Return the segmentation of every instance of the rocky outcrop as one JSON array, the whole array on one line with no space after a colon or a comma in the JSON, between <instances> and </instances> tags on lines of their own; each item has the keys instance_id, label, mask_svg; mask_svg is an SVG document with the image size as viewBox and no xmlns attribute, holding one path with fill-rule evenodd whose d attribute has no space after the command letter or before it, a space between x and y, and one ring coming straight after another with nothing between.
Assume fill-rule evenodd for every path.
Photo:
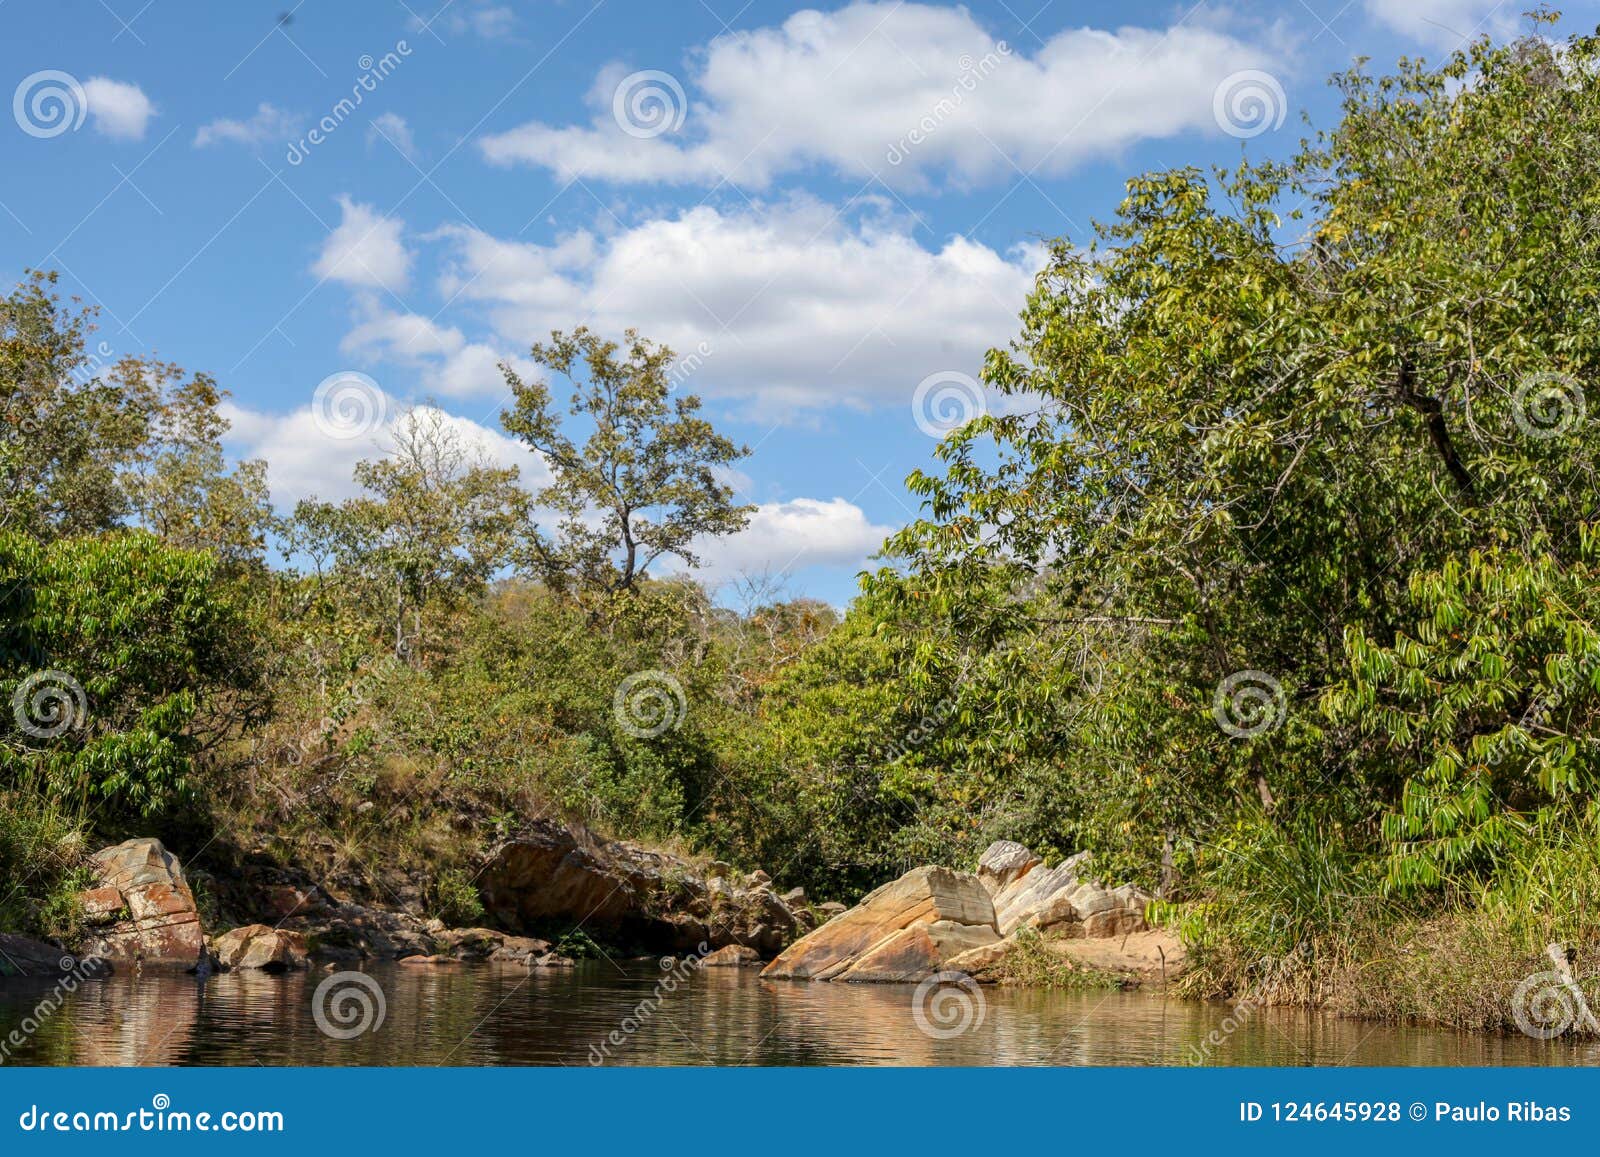
<instances>
[{"instance_id":1,"label":"rocky outcrop","mask_svg":"<svg viewBox=\"0 0 1600 1157\"><path fill-rule=\"evenodd\" d=\"M216 938L211 951L223 969L261 969L267 971L289 971L306 967L309 961L305 937L297 932L272 928L259 923L231 930Z\"/></svg>"},{"instance_id":2,"label":"rocky outcrop","mask_svg":"<svg viewBox=\"0 0 1600 1157\"><path fill-rule=\"evenodd\" d=\"M155 838L133 839L96 853L90 860L97 876L95 886L81 895L85 920L92 928L82 954L110 961L138 962L144 968L183 970L194 967L206 945L193 893L185 879L179 861Z\"/></svg>"},{"instance_id":3,"label":"rocky outcrop","mask_svg":"<svg viewBox=\"0 0 1600 1157\"><path fill-rule=\"evenodd\" d=\"M602 841L587 831L542 821L494 850L478 879L481 898L493 923L529 935L558 924L575 924L596 937L661 950L694 950L701 942L715 948L737 943L766 955L774 954L810 925L809 911L794 912L773 889L771 879L759 871L739 879L727 864L717 863L702 871L684 860L621 841Z\"/></svg>"},{"instance_id":4,"label":"rocky outcrop","mask_svg":"<svg viewBox=\"0 0 1600 1157\"><path fill-rule=\"evenodd\" d=\"M998 939L992 898L976 876L938 867L922 867L870 893L862 902L795 942L762 972L763 978L862 981L919 981L938 971L947 958Z\"/></svg>"},{"instance_id":5,"label":"rocky outcrop","mask_svg":"<svg viewBox=\"0 0 1600 1157\"><path fill-rule=\"evenodd\" d=\"M1018 930L1034 931L1053 942L1096 941L1147 933L1144 911L1151 898L1131 885L1108 889L1082 876L1089 864L1085 853L1070 857L1053 868L1021 843L1000 840L984 851L976 876L939 867L920 867L869 894L854 908L840 912L789 947L762 972L763 978L896 982L920 982L942 971L959 970L989 978L1002 976ZM1120 969L1105 963L1126 956L1120 945L1114 952L1092 948L1065 950L1069 957L1083 956L1083 966L1134 974L1149 971L1143 958Z\"/></svg>"}]
</instances>

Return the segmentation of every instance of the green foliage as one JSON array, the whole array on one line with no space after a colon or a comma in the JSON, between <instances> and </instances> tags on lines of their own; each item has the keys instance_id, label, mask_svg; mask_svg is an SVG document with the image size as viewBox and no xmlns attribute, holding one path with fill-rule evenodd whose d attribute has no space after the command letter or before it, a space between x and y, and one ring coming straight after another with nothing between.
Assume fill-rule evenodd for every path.
<instances>
[{"instance_id":1,"label":"green foliage","mask_svg":"<svg viewBox=\"0 0 1600 1157\"><path fill-rule=\"evenodd\" d=\"M151 814L184 797L196 759L258 716L260 706L249 619L219 575L216 555L167 547L143 531L90 538L65 538L42 545L14 534L0 535L0 567L13 585L19 642L0 656L0 688L13 707L0 722L0 772L9 781L41 784L68 807L103 809L107 814Z\"/></svg>"},{"instance_id":2,"label":"green foliage","mask_svg":"<svg viewBox=\"0 0 1600 1157\"><path fill-rule=\"evenodd\" d=\"M569 412L592 428L581 448L565 431L548 386L541 381L526 382L508 366L502 368L516 404L501 415L503 426L543 456L555 480L536 495L537 506L553 511L560 520L553 533L534 525L526 538L524 566L550 587L611 592L630 590L656 560L673 557L692 567L699 564L693 548L697 539L731 534L744 526L753 507L733 504L733 489L720 479L717 471L748 455L699 416L700 399L690 394L669 403L673 352L628 330L626 356L618 358L619 346L581 327L569 334L553 333L549 343L532 346L532 360L564 376L573 386Z\"/></svg>"}]
</instances>

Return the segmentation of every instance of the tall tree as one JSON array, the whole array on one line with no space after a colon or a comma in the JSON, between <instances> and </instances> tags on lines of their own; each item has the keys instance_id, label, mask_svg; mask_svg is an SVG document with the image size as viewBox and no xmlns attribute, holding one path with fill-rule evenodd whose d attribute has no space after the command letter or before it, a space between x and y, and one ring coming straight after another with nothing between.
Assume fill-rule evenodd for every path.
<instances>
[{"instance_id":1,"label":"tall tree","mask_svg":"<svg viewBox=\"0 0 1600 1157\"><path fill-rule=\"evenodd\" d=\"M671 556L692 567L699 565L695 541L734 533L745 526L754 507L734 503L734 491L717 473L750 452L716 432L700 414L699 397L670 398L673 351L627 330L627 351L582 327L532 347L533 360L565 378L574 387L568 412L591 428L581 447L565 431L545 382L526 382L509 365L502 368L516 404L502 415L503 426L543 456L555 479L535 496L536 504L553 512L559 521L553 532L534 524L526 538L524 567L555 588L577 587L611 593L630 591L656 561Z\"/></svg>"}]
</instances>

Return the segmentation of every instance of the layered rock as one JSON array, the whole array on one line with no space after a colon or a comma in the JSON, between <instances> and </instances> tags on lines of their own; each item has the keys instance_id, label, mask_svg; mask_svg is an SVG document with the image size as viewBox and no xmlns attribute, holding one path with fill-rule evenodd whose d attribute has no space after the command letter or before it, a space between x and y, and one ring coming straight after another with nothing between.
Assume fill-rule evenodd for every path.
<instances>
[{"instance_id":1,"label":"layered rock","mask_svg":"<svg viewBox=\"0 0 1600 1157\"><path fill-rule=\"evenodd\" d=\"M977 873L980 880L992 896L996 895L1009 885L1041 863L1041 858L1024 845L1015 841L1003 840L992 843L981 856L978 864Z\"/></svg>"},{"instance_id":2,"label":"layered rock","mask_svg":"<svg viewBox=\"0 0 1600 1157\"><path fill-rule=\"evenodd\" d=\"M496 848L477 880L485 909L494 924L532 934L556 924L578 924L595 936L662 950L692 950L702 943L715 948L738 943L766 955L777 952L809 924L808 912L796 913L776 894L766 873L756 872L739 880L726 864L717 863L704 873L683 860L621 841L602 841L589 832L541 821L524 834Z\"/></svg>"},{"instance_id":3,"label":"layered rock","mask_svg":"<svg viewBox=\"0 0 1600 1157\"><path fill-rule=\"evenodd\" d=\"M1067 938L1095 938L1117 936L1147 930L1143 912L1152 897L1131 885L1108 889L1081 874L1088 869L1087 853L1078 853L1051 869L1035 856L1029 866L1003 880L997 872L990 872L997 886L994 897L998 930L1007 937L1023 926ZM1006 840L991 846L979 863L1004 857L1015 863L1023 859L1009 849L1022 847Z\"/></svg>"},{"instance_id":4,"label":"layered rock","mask_svg":"<svg viewBox=\"0 0 1600 1157\"><path fill-rule=\"evenodd\" d=\"M83 953L111 961L135 961L145 968L186 969L195 966L206 944L193 893L185 879L179 861L155 838L140 838L98 852L90 859L97 876L95 886L81 896L86 921L92 929Z\"/></svg>"},{"instance_id":5,"label":"layered rock","mask_svg":"<svg viewBox=\"0 0 1600 1157\"><path fill-rule=\"evenodd\" d=\"M941 969L944 961L962 952L999 939L992 900L977 876L938 867L921 867L872 892L857 905L795 942L762 971L763 978L862 981L908 981L925 979Z\"/></svg>"}]
</instances>

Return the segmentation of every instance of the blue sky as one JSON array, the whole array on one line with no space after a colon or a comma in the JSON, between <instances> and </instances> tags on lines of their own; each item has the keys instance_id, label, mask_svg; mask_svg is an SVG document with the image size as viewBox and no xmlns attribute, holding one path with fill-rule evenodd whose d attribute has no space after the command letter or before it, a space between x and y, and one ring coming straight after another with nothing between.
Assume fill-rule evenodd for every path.
<instances>
[{"instance_id":1,"label":"blue sky","mask_svg":"<svg viewBox=\"0 0 1600 1157\"><path fill-rule=\"evenodd\" d=\"M233 450L268 459L275 502L348 493L350 465L381 452L388 422L430 396L492 457L518 463L536 485L543 467L497 430L505 394L496 361L524 362L532 341L582 323L614 336L631 324L684 355L678 375L728 433L754 447L734 481L759 511L746 533L707 550L709 582L769 570L797 593L844 603L881 536L916 514L902 479L927 461L941 423L982 403L972 384L986 348L1009 341L1045 237L1086 238L1091 220L1111 214L1127 177L1147 169L1288 151L1302 132L1301 112L1326 125L1335 110L1325 79L1362 55L1383 66L1406 54L1438 59L1472 33L1515 34L1522 4L1480 0L1337 0L1191 5L1014 0L965 6L871 3L814 7L752 1L253 0L0 0L0 70L14 103L0 134L0 272L14 281L26 267L59 270L64 291L101 307L101 354L152 353L213 374L232 392ZM1566 29L1595 21L1594 3L1567 4Z\"/></svg>"}]
</instances>

